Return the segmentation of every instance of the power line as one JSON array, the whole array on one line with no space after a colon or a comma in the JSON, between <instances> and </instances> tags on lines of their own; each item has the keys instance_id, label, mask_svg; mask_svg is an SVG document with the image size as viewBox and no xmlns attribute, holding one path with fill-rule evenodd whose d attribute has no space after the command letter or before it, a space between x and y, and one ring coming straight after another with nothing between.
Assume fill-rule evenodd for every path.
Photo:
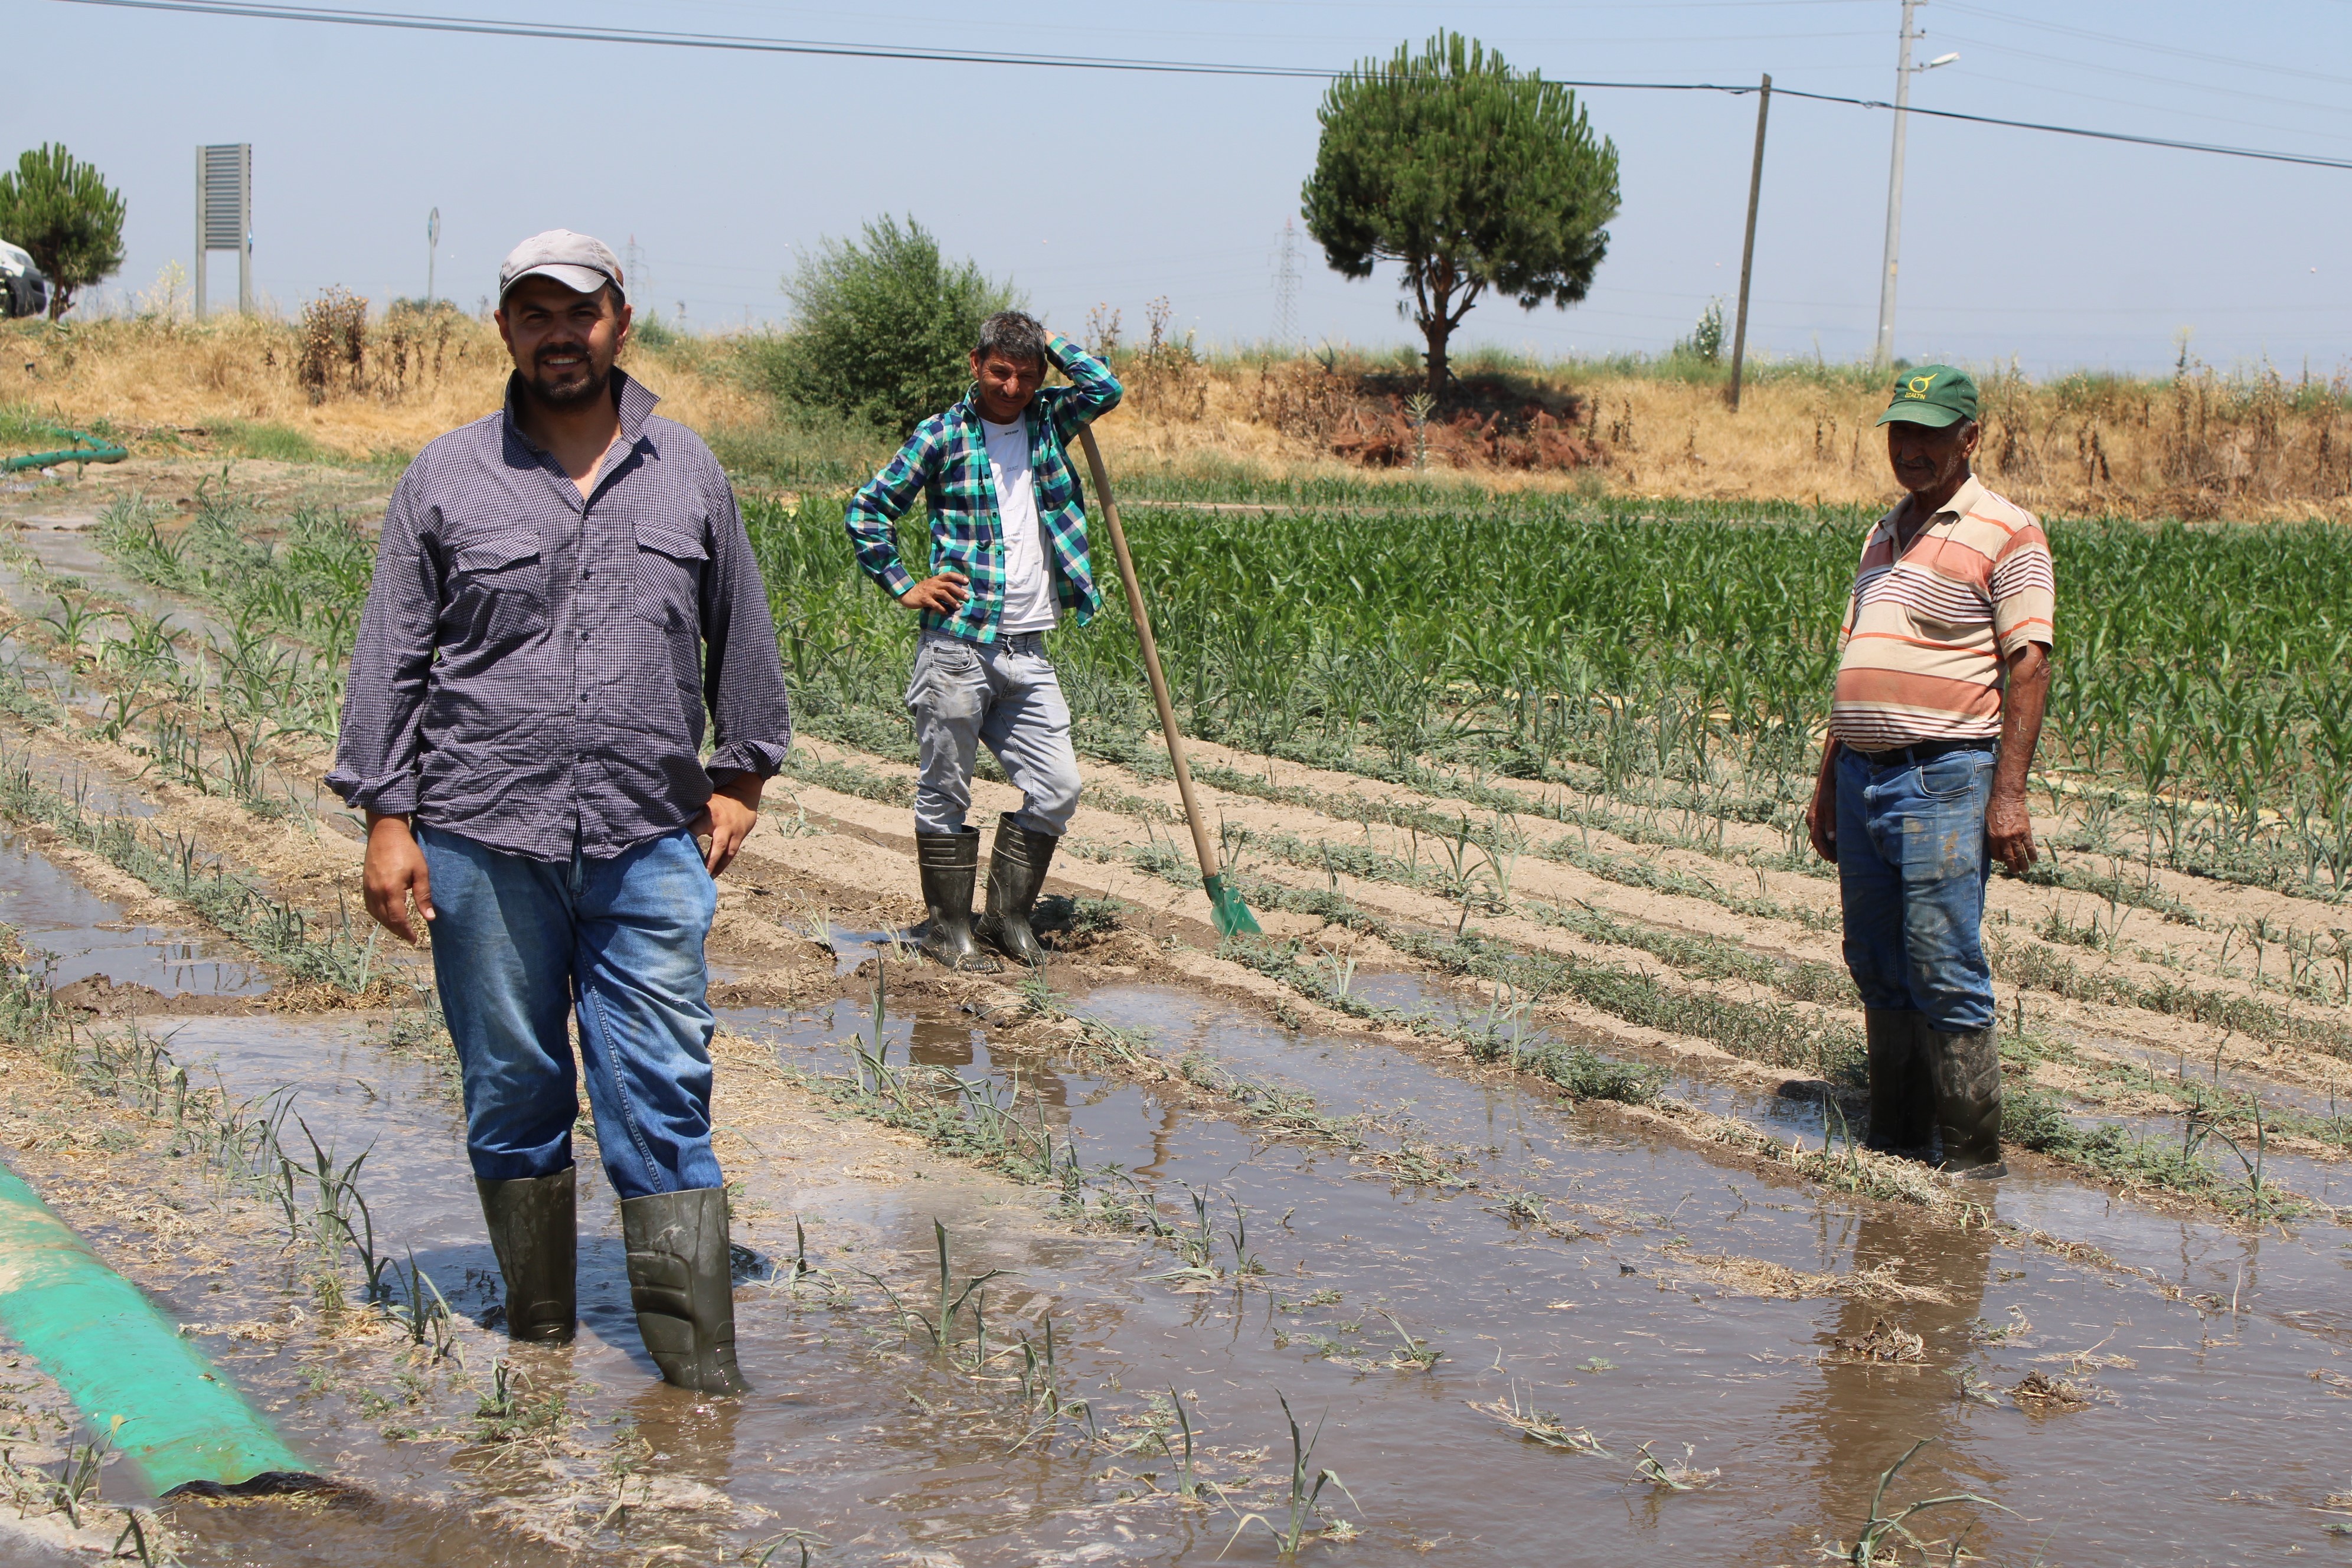
<instances>
[{"instance_id":1,"label":"power line","mask_svg":"<svg viewBox=\"0 0 2352 1568\"><path fill-rule=\"evenodd\" d=\"M1319 68L1061 55L1035 52L939 48L538 23L446 15L239 3L236 0L57 0L61 3L157 12L346 26L399 30L736 52L1161 74L1330 81L1348 73ZM2352 170L2352 159L2134 134L1909 105L1906 114L2126 144L2306 166ZM1549 79L1572 89L1719 93L1740 97L1758 90L1752 84ZM1775 87L1781 96L1874 110L1894 110L1896 105L1882 100Z\"/></svg>"},{"instance_id":2,"label":"power line","mask_svg":"<svg viewBox=\"0 0 2352 1568\"><path fill-rule=\"evenodd\" d=\"M1953 10L2022 26L2074 37L2111 46L2194 60L2200 63L2274 73L2341 85L2352 85L2352 77L2217 55L2208 50L2164 45L2124 36L2073 26L1969 4L1963 0L1946 0Z\"/></svg>"}]
</instances>

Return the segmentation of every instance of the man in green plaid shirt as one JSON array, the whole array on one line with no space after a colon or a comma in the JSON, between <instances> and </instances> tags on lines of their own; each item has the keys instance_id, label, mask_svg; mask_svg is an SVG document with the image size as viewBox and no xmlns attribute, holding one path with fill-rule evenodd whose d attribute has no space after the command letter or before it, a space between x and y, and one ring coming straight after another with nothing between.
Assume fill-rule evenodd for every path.
<instances>
[{"instance_id":1,"label":"man in green plaid shirt","mask_svg":"<svg viewBox=\"0 0 2352 1568\"><path fill-rule=\"evenodd\" d=\"M970 360L975 384L961 402L919 425L898 455L852 499L845 520L861 567L898 602L921 612L922 633L906 700L915 725L919 763L915 829L928 920L919 946L949 967L987 973L1001 968L980 943L1029 966L1045 961L1029 920L1056 844L1076 806L1080 788L1066 704L1043 640L1066 610L1085 626L1101 605L1090 566L1083 498L1064 445L1080 427L1118 405L1123 390L1108 365L1019 311L1002 311L986 320ZM991 857L986 909L975 929L971 910L978 876L979 833L965 823L978 745L993 752L1024 804L1001 816ZM919 582L900 561L893 525L920 497L929 504L931 575ZM1049 364L1069 377L1069 386L1043 386Z\"/></svg>"}]
</instances>

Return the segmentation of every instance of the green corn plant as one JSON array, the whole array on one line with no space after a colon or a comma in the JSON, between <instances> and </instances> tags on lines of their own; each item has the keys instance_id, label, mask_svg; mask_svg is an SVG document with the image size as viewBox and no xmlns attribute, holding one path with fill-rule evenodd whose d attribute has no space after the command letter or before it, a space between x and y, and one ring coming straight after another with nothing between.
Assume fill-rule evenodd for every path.
<instances>
[{"instance_id":1,"label":"green corn plant","mask_svg":"<svg viewBox=\"0 0 2352 1568\"><path fill-rule=\"evenodd\" d=\"M1243 1516L1226 1544L1227 1552L1250 1523L1258 1523L1275 1536L1279 1557L1286 1562L1295 1560L1317 1516L1317 1507L1326 1486L1336 1487L1360 1512L1360 1507L1333 1469L1314 1468L1313 1458L1327 1415L1319 1418L1312 1434L1305 1433L1284 1395L1277 1394L1289 1431L1293 1454L1284 1522L1277 1526L1265 1515L1254 1512Z\"/></svg>"},{"instance_id":2,"label":"green corn plant","mask_svg":"<svg viewBox=\"0 0 2352 1568\"><path fill-rule=\"evenodd\" d=\"M1927 1510L1966 1502L2011 1511L1973 1492L1961 1492L1923 1499L1889 1516L1885 1511L1885 1493L1904 1467L1935 1439L1919 1439L1879 1477L1871 1505L1871 1514L1844 1560L1857 1568L1872 1568L1880 1562L1880 1543L1895 1535L1924 1552L1926 1546L1906 1525L1909 1518Z\"/></svg>"},{"instance_id":3,"label":"green corn plant","mask_svg":"<svg viewBox=\"0 0 2352 1568\"><path fill-rule=\"evenodd\" d=\"M975 1294L988 1282L1009 1273L1003 1268L992 1268L957 1283L951 1273L950 1233L942 1222L934 1218L938 1271L936 1308L930 1313L909 1305L879 1276L860 1269L884 1294L896 1321L925 1342L938 1354L948 1355L956 1341L956 1320L974 1303Z\"/></svg>"},{"instance_id":4,"label":"green corn plant","mask_svg":"<svg viewBox=\"0 0 2352 1568\"><path fill-rule=\"evenodd\" d=\"M1400 1348L1391 1354L1387 1364L1395 1370L1432 1371L1444 1353L1408 1332L1392 1314L1383 1310L1381 1315L1388 1320L1400 1340Z\"/></svg>"},{"instance_id":5,"label":"green corn plant","mask_svg":"<svg viewBox=\"0 0 2352 1568\"><path fill-rule=\"evenodd\" d=\"M1226 1238L1234 1259L1233 1274L1239 1280L1267 1273L1265 1266L1255 1254L1249 1251L1246 1246L1246 1210L1228 1193L1228 1200L1233 1211L1234 1227L1226 1233Z\"/></svg>"},{"instance_id":6,"label":"green corn plant","mask_svg":"<svg viewBox=\"0 0 2352 1568\"><path fill-rule=\"evenodd\" d=\"M1188 1502L1202 1502L1203 1492L1211 1486L1198 1476L1195 1461L1195 1439L1190 1418L1182 1399L1171 1384L1168 1391L1169 1405L1181 1439L1181 1453L1168 1447L1164 1432L1161 1436L1161 1446L1177 1466L1177 1495Z\"/></svg>"}]
</instances>

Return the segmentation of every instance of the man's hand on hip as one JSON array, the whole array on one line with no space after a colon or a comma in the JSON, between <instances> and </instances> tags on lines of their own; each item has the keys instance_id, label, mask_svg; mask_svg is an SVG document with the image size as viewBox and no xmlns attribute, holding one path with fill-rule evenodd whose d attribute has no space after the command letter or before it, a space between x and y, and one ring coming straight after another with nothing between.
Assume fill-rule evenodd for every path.
<instances>
[{"instance_id":1,"label":"man's hand on hip","mask_svg":"<svg viewBox=\"0 0 2352 1568\"><path fill-rule=\"evenodd\" d=\"M739 772L718 784L702 812L689 825L690 833L703 845L707 869L714 879L727 868L757 821L764 780L757 774Z\"/></svg>"},{"instance_id":2,"label":"man's hand on hip","mask_svg":"<svg viewBox=\"0 0 2352 1568\"><path fill-rule=\"evenodd\" d=\"M2013 795L1997 790L1989 802L1986 816L1986 832L1990 853L2016 875L2022 876L2038 859L2027 804L2021 793Z\"/></svg>"},{"instance_id":3,"label":"man's hand on hip","mask_svg":"<svg viewBox=\"0 0 2352 1568\"><path fill-rule=\"evenodd\" d=\"M899 597L898 602L912 608L929 611L944 616L952 615L960 609L969 596L969 578L962 574L951 571L940 574L912 585Z\"/></svg>"},{"instance_id":4,"label":"man's hand on hip","mask_svg":"<svg viewBox=\"0 0 2352 1568\"><path fill-rule=\"evenodd\" d=\"M369 914L386 929L411 945L419 944L419 937L408 916L412 893L417 911L428 923L436 918L430 894L430 877L425 856L415 839L407 816L371 813L363 868L363 890Z\"/></svg>"}]
</instances>

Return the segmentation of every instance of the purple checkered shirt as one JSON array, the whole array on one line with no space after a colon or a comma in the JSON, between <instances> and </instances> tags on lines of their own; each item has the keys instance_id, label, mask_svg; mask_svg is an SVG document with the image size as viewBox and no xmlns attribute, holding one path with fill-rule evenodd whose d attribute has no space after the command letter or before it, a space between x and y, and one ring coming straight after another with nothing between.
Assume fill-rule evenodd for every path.
<instances>
[{"instance_id":1,"label":"purple checkered shirt","mask_svg":"<svg viewBox=\"0 0 2352 1568\"><path fill-rule=\"evenodd\" d=\"M415 815L419 821L532 859L604 858L687 825L706 804L715 777L777 772L791 742L790 711L767 598L730 482L696 434L652 413L656 395L616 369L611 377L622 429L586 500L556 461L525 437L514 420L511 385L505 409L437 438L408 467L391 500L350 672L331 785L353 808ZM702 759L706 708L715 725L714 748Z\"/></svg>"}]
</instances>

